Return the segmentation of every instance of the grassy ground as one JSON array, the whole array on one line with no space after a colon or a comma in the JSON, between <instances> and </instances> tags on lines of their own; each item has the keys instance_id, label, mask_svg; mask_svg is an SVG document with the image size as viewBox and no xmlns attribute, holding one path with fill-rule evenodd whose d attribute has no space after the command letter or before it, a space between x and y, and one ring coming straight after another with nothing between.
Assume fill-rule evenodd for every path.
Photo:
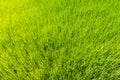
<instances>
[{"instance_id":1,"label":"grassy ground","mask_svg":"<svg viewBox=\"0 0 120 80\"><path fill-rule=\"evenodd\" d=\"M120 80L120 0L0 0L0 80Z\"/></svg>"}]
</instances>

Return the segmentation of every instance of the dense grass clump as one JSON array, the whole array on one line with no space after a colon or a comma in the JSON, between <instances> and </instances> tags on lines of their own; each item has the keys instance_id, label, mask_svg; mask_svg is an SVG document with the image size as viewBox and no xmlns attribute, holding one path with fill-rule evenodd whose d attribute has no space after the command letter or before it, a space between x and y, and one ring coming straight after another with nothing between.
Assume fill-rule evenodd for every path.
<instances>
[{"instance_id":1,"label":"dense grass clump","mask_svg":"<svg viewBox=\"0 0 120 80\"><path fill-rule=\"evenodd\" d=\"M0 80L119 80L120 78L120 0L0 0Z\"/></svg>"}]
</instances>

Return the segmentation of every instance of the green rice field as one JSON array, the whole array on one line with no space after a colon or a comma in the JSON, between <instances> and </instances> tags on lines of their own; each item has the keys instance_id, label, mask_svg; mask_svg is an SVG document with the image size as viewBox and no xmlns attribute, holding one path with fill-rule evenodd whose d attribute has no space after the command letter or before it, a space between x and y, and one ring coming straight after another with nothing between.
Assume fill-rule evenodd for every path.
<instances>
[{"instance_id":1,"label":"green rice field","mask_svg":"<svg viewBox=\"0 0 120 80\"><path fill-rule=\"evenodd\" d=\"M120 0L0 0L0 80L120 80Z\"/></svg>"}]
</instances>

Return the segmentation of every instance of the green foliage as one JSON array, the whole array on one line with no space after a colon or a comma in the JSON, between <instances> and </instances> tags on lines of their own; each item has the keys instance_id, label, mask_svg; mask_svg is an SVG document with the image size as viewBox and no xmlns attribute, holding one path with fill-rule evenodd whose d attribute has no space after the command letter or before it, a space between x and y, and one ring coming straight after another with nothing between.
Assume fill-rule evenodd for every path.
<instances>
[{"instance_id":1,"label":"green foliage","mask_svg":"<svg viewBox=\"0 0 120 80\"><path fill-rule=\"evenodd\" d=\"M1 0L0 3L0 80L119 80L120 78L120 0Z\"/></svg>"}]
</instances>

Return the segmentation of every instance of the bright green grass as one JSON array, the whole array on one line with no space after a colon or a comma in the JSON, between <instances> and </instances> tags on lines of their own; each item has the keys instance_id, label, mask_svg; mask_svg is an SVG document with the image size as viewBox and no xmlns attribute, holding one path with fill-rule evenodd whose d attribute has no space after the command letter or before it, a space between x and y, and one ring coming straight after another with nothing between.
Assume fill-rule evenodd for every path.
<instances>
[{"instance_id":1,"label":"bright green grass","mask_svg":"<svg viewBox=\"0 0 120 80\"><path fill-rule=\"evenodd\" d=\"M120 80L120 0L0 0L0 80Z\"/></svg>"}]
</instances>

